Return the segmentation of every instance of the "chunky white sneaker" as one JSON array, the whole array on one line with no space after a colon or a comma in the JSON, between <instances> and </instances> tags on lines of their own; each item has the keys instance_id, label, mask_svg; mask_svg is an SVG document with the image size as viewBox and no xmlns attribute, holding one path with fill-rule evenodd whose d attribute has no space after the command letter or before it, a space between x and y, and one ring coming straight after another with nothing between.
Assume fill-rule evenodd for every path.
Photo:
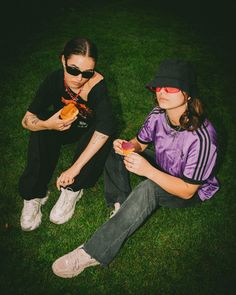
<instances>
[{"instance_id":1,"label":"chunky white sneaker","mask_svg":"<svg viewBox=\"0 0 236 295\"><path fill-rule=\"evenodd\" d=\"M83 190L82 190L75 192L73 190L61 188L61 193L58 200L52 209L50 213L50 221L56 224L62 224L66 222L73 216L75 208L76 202L81 198L83 194Z\"/></svg>"},{"instance_id":2,"label":"chunky white sneaker","mask_svg":"<svg viewBox=\"0 0 236 295\"><path fill-rule=\"evenodd\" d=\"M60 277L65 278L71 278L78 275L86 268L91 266L95 266L100 264L97 260L93 259L88 253L86 253L84 249L80 246L71 252L59 258L53 263L52 268L54 274Z\"/></svg>"},{"instance_id":3,"label":"chunky white sneaker","mask_svg":"<svg viewBox=\"0 0 236 295\"><path fill-rule=\"evenodd\" d=\"M37 228L41 223L42 215L41 210L41 206L45 204L48 198L49 194L49 192L48 192L45 198L36 198L29 200L24 200L24 205L22 210L21 217L20 221L22 230L25 231L31 231Z\"/></svg>"}]
</instances>

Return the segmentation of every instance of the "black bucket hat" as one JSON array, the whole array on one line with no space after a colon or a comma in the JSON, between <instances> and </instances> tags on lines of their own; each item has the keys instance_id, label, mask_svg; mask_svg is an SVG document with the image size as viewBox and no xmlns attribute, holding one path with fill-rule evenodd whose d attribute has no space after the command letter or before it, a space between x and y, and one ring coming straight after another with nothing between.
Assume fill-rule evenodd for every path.
<instances>
[{"instance_id":1,"label":"black bucket hat","mask_svg":"<svg viewBox=\"0 0 236 295\"><path fill-rule=\"evenodd\" d=\"M198 93L197 84L197 78L194 69L190 63L182 60L176 59L171 59L163 61L160 65L159 69L154 79L148 84L147 83L147 88L152 91L155 91L155 88L160 87L171 87L178 88L183 91L187 92L191 98L197 97Z\"/></svg>"}]
</instances>

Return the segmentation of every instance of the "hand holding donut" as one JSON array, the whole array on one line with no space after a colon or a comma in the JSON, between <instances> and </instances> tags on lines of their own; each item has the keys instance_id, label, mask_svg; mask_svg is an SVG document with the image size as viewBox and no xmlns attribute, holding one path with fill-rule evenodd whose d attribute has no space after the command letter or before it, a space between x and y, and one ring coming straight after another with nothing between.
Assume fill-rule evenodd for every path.
<instances>
[{"instance_id":1,"label":"hand holding donut","mask_svg":"<svg viewBox=\"0 0 236 295\"><path fill-rule=\"evenodd\" d=\"M76 120L77 117L76 116L72 118L66 119L64 119L64 120L60 118L62 109L57 112L47 120L45 122L46 127L47 125L47 129L52 130L64 131L70 128L72 123Z\"/></svg>"},{"instance_id":2,"label":"hand holding donut","mask_svg":"<svg viewBox=\"0 0 236 295\"><path fill-rule=\"evenodd\" d=\"M138 154L133 152L124 157L124 163L127 170L131 172L141 176L148 177L150 171L153 166L144 158Z\"/></svg>"},{"instance_id":3,"label":"hand holding donut","mask_svg":"<svg viewBox=\"0 0 236 295\"><path fill-rule=\"evenodd\" d=\"M116 153L123 156L126 155L127 155L135 150L134 145L132 143L122 139L116 139L113 143L113 147Z\"/></svg>"}]
</instances>

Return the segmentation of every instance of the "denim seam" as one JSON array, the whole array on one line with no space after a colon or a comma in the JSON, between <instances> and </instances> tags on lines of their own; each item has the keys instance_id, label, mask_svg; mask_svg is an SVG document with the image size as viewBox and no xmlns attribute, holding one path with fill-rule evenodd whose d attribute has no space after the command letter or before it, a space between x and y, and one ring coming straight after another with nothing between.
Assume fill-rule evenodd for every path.
<instances>
[{"instance_id":1,"label":"denim seam","mask_svg":"<svg viewBox=\"0 0 236 295\"><path fill-rule=\"evenodd\" d=\"M146 209L147 210L143 210L141 216L138 217L132 225L125 231L115 240L114 240L112 244L108 246L106 250L105 250L101 256L104 257L105 255L109 250L117 241L121 239L121 237L125 234L131 229L134 224L136 224L137 220L141 219L141 217L142 217L144 212L148 210ZM103 260L102 258L101 260Z\"/></svg>"}]
</instances>

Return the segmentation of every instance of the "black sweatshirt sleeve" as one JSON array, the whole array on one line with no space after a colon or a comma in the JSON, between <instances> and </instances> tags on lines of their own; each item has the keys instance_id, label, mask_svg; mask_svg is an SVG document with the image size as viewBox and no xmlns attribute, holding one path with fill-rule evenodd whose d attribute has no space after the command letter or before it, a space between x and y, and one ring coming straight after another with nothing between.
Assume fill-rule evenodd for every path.
<instances>
[{"instance_id":1,"label":"black sweatshirt sleeve","mask_svg":"<svg viewBox=\"0 0 236 295\"><path fill-rule=\"evenodd\" d=\"M95 130L109 136L113 134L115 130L114 125L114 119L112 111L112 105L110 99L108 95L107 89L104 79L97 84L93 87L89 94L89 101L93 101L95 114Z\"/></svg>"}]
</instances>

